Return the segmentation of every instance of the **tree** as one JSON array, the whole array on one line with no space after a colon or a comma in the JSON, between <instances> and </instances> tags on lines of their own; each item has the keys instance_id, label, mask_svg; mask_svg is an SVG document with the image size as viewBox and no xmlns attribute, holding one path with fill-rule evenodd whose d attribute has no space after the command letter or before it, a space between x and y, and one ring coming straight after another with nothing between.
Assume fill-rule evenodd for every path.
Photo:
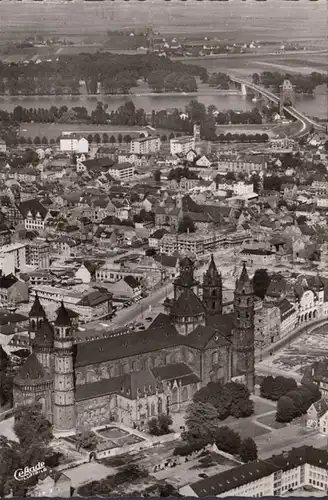
<instances>
[{"instance_id":1,"label":"tree","mask_svg":"<svg viewBox=\"0 0 328 500\"><path fill-rule=\"evenodd\" d=\"M283 396L278 400L276 416L276 421L285 423L286 422L290 422L294 418L296 409L294 403L292 399L285 396Z\"/></svg>"},{"instance_id":2,"label":"tree","mask_svg":"<svg viewBox=\"0 0 328 500\"><path fill-rule=\"evenodd\" d=\"M266 376L262 381L260 385L260 392L262 397L273 400L274 401L278 401L281 397L285 395L290 391L297 389L297 384L294 379L281 376L278 376L275 378L271 376Z\"/></svg>"},{"instance_id":3,"label":"tree","mask_svg":"<svg viewBox=\"0 0 328 500\"><path fill-rule=\"evenodd\" d=\"M234 172L228 171L226 175L226 179L229 180L235 181L236 179Z\"/></svg>"},{"instance_id":4,"label":"tree","mask_svg":"<svg viewBox=\"0 0 328 500\"><path fill-rule=\"evenodd\" d=\"M257 269L255 272L253 279L253 287L255 295L263 300L267 291L268 288L271 280L268 274L266 269Z\"/></svg>"},{"instance_id":5,"label":"tree","mask_svg":"<svg viewBox=\"0 0 328 500\"><path fill-rule=\"evenodd\" d=\"M131 139L131 135L127 134L128 135L124 135L123 140L123 142L127 143L127 144L131 142L132 138Z\"/></svg>"},{"instance_id":6,"label":"tree","mask_svg":"<svg viewBox=\"0 0 328 500\"><path fill-rule=\"evenodd\" d=\"M158 417L154 417L148 421L148 423L149 433L153 435L158 436L170 433L171 432L170 427L171 426L173 422L171 416L169 415L164 414L160 414Z\"/></svg>"},{"instance_id":7,"label":"tree","mask_svg":"<svg viewBox=\"0 0 328 500\"><path fill-rule=\"evenodd\" d=\"M31 137L28 137L26 142L28 143L26 144L32 145L33 143L33 142Z\"/></svg>"},{"instance_id":8,"label":"tree","mask_svg":"<svg viewBox=\"0 0 328 500\"><path fill-rule=\"evenodd\" d=\"M109 138L109 142L112 144L115 144L116 143L116 139L115 136L111 135L110 140Z\"/></svg>"},{"instance_id":9,"label":"tree","mask_svg":"<svg viewBox=\"0 0 328 500\"><path fill-rule=\"evenodd\" d=\"M37 136L33 139L35 140L33 141L35 145L39 145L41 144L41 140L39 136Z\"/></svg>"},{"instance_id":10,"label":"tree","mask_svg":"<svg viewBox=\"0 0 328 500\"><path fill-rule=\"evenodd\" d=\"M109 137L107 133L104 133L103 135L102 142L105 144L109 142Z\"/></svg>"},{"instance_id":11,"label":"tree","mask_svg":"<svg viewBox=\"0 0 328 500\"><path fill-rule=\"evenodd\" d=\"M52 427L50 423L41 412L41 407L37 404L27 406L21 406L15 409L14 416L15 417L14 430L19 440L21 447L25 450L37 446L42 447L49 444L49 443L53 438L52 431Z\"/></svg>"},{"instance_id":12,"label":"tree","mask_svg":"<svg viewBox=\"0 0 328 500\"><path fill-rule=\"evenodd\" d=\"M198 402L190 404L186 411L185 422L187 430L185 437L189 440L200 440L210 442L212 442L215 436L216 431L219 424L219 420L217 411L212 404Z\"/></svg>"},{"instance_id":13,"label":"tree","mask_svg":"<svg viewBox=\"0 0 328 500\"><path fill-rule=\"evenodd\" d=\"M14 472L23 465L22 462L22 455L19 443L10 440L4 436L0 436L0 493L1 497L4 497L14 485L15 481L17 483L14 479Z\"/></svg>"},{"instance_id":14,"label":"tree","mask_svg":"<svg viewBox=\"0 0 328 500\"><path fill-rule=\"evenodd\" d=\"M43 136L42 139L42 144L44 145L48 145L48 140L46 136Z\"/></svg>"},{"instance_id":15,"label":"tree","mask_svg":"<svg viewBox=\"0 0 328 500\"><path fill-rule=\"evenodd\" d=\"M155 182L160 182L161 180L161 171L159 170L155 170L153 175Z\"/></svg>"},{"instance_id":16,"label":"tree","mask_svg":"<svg viewBox=\"0 0 328 500\"><path fill-rule=\"evenodd\" d=\"M231 399L230 414L236 418L247 417L253 414L254 410L254 404L250 397L250 393L248 389L245 385L238 383L234 382L230 382L225 385L225 389L227 390L230 395Z\"/></svg>"},{"instance_id":17,"label":"tree","mask_svg":"<svg viewBox=\"0 0 328 500\"><path fill-rule=\"evenodd\" d=\"M121 144L123 140L122 134L118 134L118 138L116 139L118 139L118 143Z\"/></svg>"},{"instance_id":18,"label":"tree","mask_svg":"<svg viewBox=\"0 0 328 500\"><path fill-rule=\"evenodd\" d=\"M98 145L101 141L101 139L99 133L96 133L94 136L94 140Z\"/></svg>"},{"instance_id":19,"label":"tree","mask_svg":"<svg viewBox=\"0 0 328 500\"><path fill-rule=\"evenodd\" d=\"M239 452L241 442L240 435L231 429L227 426L222 426L224 427L220 427L216 430L215 437L215 443L218 449L231 454L235 454Z\"/></svg>"},{"instance_id":20,"label":"tree","mask_svg":"<svg viewBox=\"0 0 328 500\"><path fill-rule=\"evenodd\" d=\"M178 231L180 233L194 233L196 229L193 220L188 215L184 215L182 220L181 220L179 224Z\"/></svg>"},{"instance_id":21,"label":"tree","mask_svg":"<svg viewBox=\"0 0 328 500\"><path fill-rule=\"evenodd\" d=\"M167 137L165 134L161 136L161 141L163 142L167 142Z\"/></svg>"},{"instance_id":22,"label":"tree","mask_svg":"<svg viewBox=\"0 0 328 500\"><path fill-rule=\"evenodd\" d=\"M87 137L88 143L91 144L92 144L93 140L93 135L91 134L90 133Z\"/></svg>"},{"instance_id":23,"label":"tree","mask_svg":"<svg viewBox=\"0 0 328 500\"><path fill-rule=\"evenodd\" d=\"M208 403L214 406L217 410L219 419L223 420L229 416L230 416L231 402L231 394L226 390L225 386L218 382L209 382L207 386L203 387L198 391L194 394L193 401L196 402Z\"/></svg>"},{"instance_id":24,"label":"tree","mask_svg":"<svg viewBox=\"0 0 328 500\"><path fill-rule=\"evenodd\" d=\"M91 431L83 431L78 435L77 444L76 442L77 448L78 449L83 448L88 450L95 449L98 442L97 437L95 433Z\"/></svg>"},{"instance_id":25,"label":"tree","mask_svg":"<svg viewBox=\"0 0 328 500\"><path fill-rule=\"evenodd\" d=\"M252 438L249 437L244 439L241 443L239 451L239 455L240 455L242 461L246 463L257 460L258 453L257 446L255 442Z\"/></svg>"}]
</instances>

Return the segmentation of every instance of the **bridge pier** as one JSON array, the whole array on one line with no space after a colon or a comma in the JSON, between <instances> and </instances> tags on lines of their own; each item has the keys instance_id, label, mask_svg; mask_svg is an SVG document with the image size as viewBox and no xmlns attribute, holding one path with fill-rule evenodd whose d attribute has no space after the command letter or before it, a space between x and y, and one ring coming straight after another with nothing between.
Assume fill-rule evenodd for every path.
<instances>
[{"instance_id":1,"label":"bridge pier","mask_svg":"<svg viewBox=\"0 0 328 500\"><path fill-rule=\"evenodd\" d=\"M241 94L243 95L247 95L247 89L245 84L241 84Z\"/></svg>"}]
</instances>

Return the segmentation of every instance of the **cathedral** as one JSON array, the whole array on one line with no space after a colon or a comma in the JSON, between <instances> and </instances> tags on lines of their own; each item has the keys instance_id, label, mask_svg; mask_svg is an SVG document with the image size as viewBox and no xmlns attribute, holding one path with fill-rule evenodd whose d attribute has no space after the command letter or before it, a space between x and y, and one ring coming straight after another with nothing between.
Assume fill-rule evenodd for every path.
<instances>
[{"instance_id":1,"label":"cathedral","mask_svg":"<svg viewBox=\"0 0 328 500\"><path fill-rule=\"evenodd\" d=\"M189 403L197 390L211 381L241 380L253 393L254 387L254 291L245 264L236 283L234 294L234 313L225 313L222 294L222 279L212 256L202 284L195 279L193 262L187 258L180 260L180 272L174 283L174 297L164 301L165 312L158 315L146 330L129 332L123 335L82 342L77 341L78 321L75 313L61 305L57 312L56 320L51 325L37 295L29 315L29 329L31 352L14 381L14 405L29 404L38 401L42 407L42 411L57 431L64 432L99 426L115 421L141 429L146 426L148 419L162 413L173 413L181 410Z\"/></svg>"}]
</instances>

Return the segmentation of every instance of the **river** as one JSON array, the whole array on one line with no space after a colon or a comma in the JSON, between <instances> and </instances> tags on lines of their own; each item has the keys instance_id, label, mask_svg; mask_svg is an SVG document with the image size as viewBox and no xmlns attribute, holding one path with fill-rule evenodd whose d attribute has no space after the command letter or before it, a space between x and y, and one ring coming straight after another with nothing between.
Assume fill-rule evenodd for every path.
<instances>
[{"instance_id":1,"label":"river","mask_svg":"<svg viewBox=\"0 0 328 500\"><path fill-rule=\"evenodd\" d=\"M21 106L27 108L49 108L52 106L60 107L65 105L67 107L82 106L86 107L89 113L94 110L98 100L108 105L108 111L116 110L120 106L131 99L137 108L142 108L147 112L172 109L177 108L183 111L190 100L197 98L199 102L203 103L207 106L211 104L215 105L219 110L251 110L254 104L250 98L236 94L223 94L214 89L208 88L207 92L203 90L197 97L193 94L169 95L162 94L152 95L148 93L142 94L132 94L128 96L107 96L105 95L93 96L82 95L78 96L58 96L18 97L0 96L0 108L10 112L17 106ZM315 96L296 96L296 107L309 116L313 116L321 118L327 118L327 94L323 88L318 88Z\"/></svg>"}]
</instances>

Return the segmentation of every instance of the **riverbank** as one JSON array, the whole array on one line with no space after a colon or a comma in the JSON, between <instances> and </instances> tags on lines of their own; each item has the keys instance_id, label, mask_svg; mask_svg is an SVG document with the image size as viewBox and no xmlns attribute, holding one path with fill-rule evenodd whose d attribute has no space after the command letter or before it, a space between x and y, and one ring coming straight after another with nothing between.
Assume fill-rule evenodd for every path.
<instances>
[{"instance_id":1,"label":"riverbank","mask_svg":"<svg viewBox=\"0 0 328 500\"><path fill-rule=\"evenodd\" d=\"M50 99L65 98L72 99L87 98L101 100L102 98L117 97L150 97L178 97L182 96L193 97L197 97L201 95L209 96L216 95L242 95L240 90L234 89L217 89L209 87L208 90L204 89L200 89L196 92L145 92L147 91L139 92L108 94L86 94L88 93L73 94L40 95L35 94L33 95L23 95L21 94L17 95L1 94L0 99L6 100L27 99Z\"/></svg>"}]
</instances>

